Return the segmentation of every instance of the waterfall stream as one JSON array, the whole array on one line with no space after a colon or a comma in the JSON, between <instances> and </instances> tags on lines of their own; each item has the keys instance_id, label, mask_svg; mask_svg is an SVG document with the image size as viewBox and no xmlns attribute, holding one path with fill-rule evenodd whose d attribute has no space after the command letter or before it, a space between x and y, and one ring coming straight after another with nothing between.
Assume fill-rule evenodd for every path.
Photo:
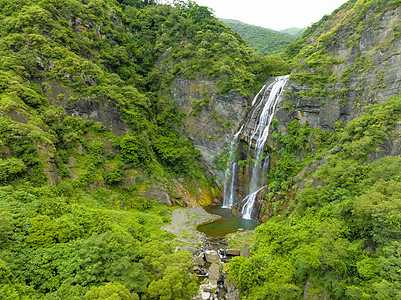
<instances>
[{"instance_id":1,"label":"waterfall stream","mask_svg":"<svg viewBox=\"0 0 401 300\"><path fill-rule=\"evenodd\" d=\"M223 207L228 208L238 205L242 218L249 219L253 218L258 195L262 190L266 188L266 175L269 171L270 163L270 159L269 152L263 160L263 156L265 144L269 133L271 122L283 89L290 75L276 77L274 82L268 86L264 85L257 95L252 100L250 109L252 112L244 122L255 120L255 124L251 130L248 149L247 158L252 158L253 163L249 171L249 182L248 195L239 200L236 190L238 167L237 151L241 135L246 131L243 124L234 137L230 146L230 154L229 163L225 172L226 180L224 191ZM252 155L252 148L254 149Z\"/></svg>"},{"instance_id":2,"label":"waterfall stream","mask_svg":"<svg viewBox=\"0 0 401 300\"><path fill-rule=\"evenodd\" d=\"M226 182L224 187L223 208L231 208L235 201L235 193L234 189L235 185L235 180L237 172L238 165L237 164L238 159L237 158L237 150L238 146L239 136L243 128L243 125L239 131L235 134L230 146L229 159L229 163L226 170L225 174Z\"/></svg>"}]
</instances>

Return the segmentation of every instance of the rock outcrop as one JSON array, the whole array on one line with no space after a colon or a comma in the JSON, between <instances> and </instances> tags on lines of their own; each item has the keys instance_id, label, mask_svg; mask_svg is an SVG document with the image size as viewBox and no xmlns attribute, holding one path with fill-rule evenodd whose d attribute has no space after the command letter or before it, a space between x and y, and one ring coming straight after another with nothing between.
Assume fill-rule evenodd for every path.
<instances>
[{"instance_id":1,"label":"rock outcrop","mask_svg":"<svg viewBox=\"0 0 401 300\"><path fill-rule=\"evenodd\" d=\"M341 10L329 20L326 29L319 37L310 36L309 44L317 49L322 49L316 44L325 45L322 51L327 51L330 59L337 61L329 66L332 78L337 79L328 83L326 87L327 95L322 97L305 97L305 92L310 92L312 87L298 82L290 81L285 94L285 98L277 112L275 117L279 122L279 129L282 133L286 132L285 128L291 120L298 119L303 123L308 123L313 127L328 130L333 130L334 124L338 121L348 122L361 113L366 105L377 102L386 101L389 97L398 95L401 88L401 72L399 67L401 63L401 38L398 26L401 20L401 7L393 8L389 6L380 10L371 6L361 18L358 24L361 28L357 31L355 23L352 19L353 13L352 8L347 14ZM301 58L291 78L296 78L298 73L305 72L317 81L319 80L313 65ZM295 109L291 111L282 107L285 102L290 102Z\"/></svg>"},{"instance_id":2,"label":"rock outcrop","mask_svg":"<svg viewBox=\"0 0 401 300\"><path fill-rule=\"evenodd\" d=\"M233 91L226 94L218 94L218 88L216 84L213 80L206 78L199 78L192 80L181 78L176 78L171 85L171 98L177 102L181 111L187 114L183 122L184 128L184 133L201 153L203 163L211 174L223 180L224 176L223 172L216 169L213 160L217 155L221 154L222 150L230 145L233 136L233 132L237 129L245 114L250 97L244 97Z\"/></svg>"}]
</instances>

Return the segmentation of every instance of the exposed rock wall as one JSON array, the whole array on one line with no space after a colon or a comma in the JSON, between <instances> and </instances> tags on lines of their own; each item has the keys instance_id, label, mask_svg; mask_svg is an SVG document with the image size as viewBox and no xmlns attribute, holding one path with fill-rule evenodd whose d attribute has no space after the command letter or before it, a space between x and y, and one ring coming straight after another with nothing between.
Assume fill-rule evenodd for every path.
<instances>
[{"instance_id":1,"label":"exposed rock wall","mask_svg":"<svg viewBox=\"0 0 401 300\"><path fill-rule=\"evenodd\" d=\"M220 154L224 148L229 146L233 137L233 133L237 129L245 114L250 97L239 96L236 92L232 91L224 95L218 94L218 88L213 80L206 78L199 78L192 80L181 78L176 78L171 86L171 96L173 100L177 101L180 110L186 113L187 115L183 122L185 130L184 133L201 153L203 162L210 173L223 180L224 176L223 172L216 170L213 161L214 157ZM204 101L200 108L200 101Z\"/></svg>"},{"instance_id":2,"label":"exposed rock wall","mask_svg":"<svg viewBox=\"0 0 401 300\"><path fill-rule=\"evenodd\" d=\"M361 113L366 105L377 102L386 101L390 96L398 95L401 89L401 37L398 26L401 21L401 7L390 8L381 13L376 12L375 7L371 7L366 12L361 22L356 24L350 23L349 19L339 15L334 18L337 23L337 27L332 34L332 39L326 46L330 57L339 59L339 63L331 65L331 70L336 77L336 81L327 85L327 91L333 95L337 92L337 97L314 98L297 96L303 91L307 91L310 87L290 81L285 98L282 104L290 101L296 110L291 112L282 108L277 111L276 116L280 125L279 130L284 133L287 124L294 119L298 119L303 123L307 122L313 127L329 130L333 130L335 122L340 121L348 122ZM302 70L315 75L313 70L306 68ZM362 26L363 30L356 31L355 26Z\"/></svg>"}]
</instances>

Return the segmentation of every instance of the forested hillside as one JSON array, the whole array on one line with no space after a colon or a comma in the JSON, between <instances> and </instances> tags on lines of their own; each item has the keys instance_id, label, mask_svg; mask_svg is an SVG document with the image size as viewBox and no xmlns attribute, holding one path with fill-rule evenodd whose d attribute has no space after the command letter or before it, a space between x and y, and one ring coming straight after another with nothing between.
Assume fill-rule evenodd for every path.
<instances>
[{"instance_id":1,"label":"forested hillside","mask_svg":"<svg viewBox=\"0 0 401 300\"><path fill-rule=\"evenodd\" d=\"M217 83L217 93L223 95L230 91L249 97L260 87L269 74L276 72L274 59L257 56L238 35L222 24L205 8L190 2L176 2L174 6L157 4L152 1L115 1L111 0L81 1L0 1L0 291L1 299L149 299L188 299L197 293L196 278L190 274L192 266L190 252L173 252L177 243L172 235L160 228L170 222L171 210L146 194L147 189L156 189L161 196L157 199L168 205L178 204L187 205L184 197L190 194L205 201L219 197L212 179L207 177L200 161L200 153L184 135L182 120L187 116L170 97L170 84L177 77L188 79L209 78ZM206 105L207 98L200 96L194 111Z\"/></svg>"},{"instance_id":2,"label":"forested hillside","mask_svg":"<svg viewBox=\"0 0 401 300\"><path fill-rule=\"evenodd\" d=\"M293 34L282 32L276 31L269 29L257 26L246 24L242 22L234 20L226 19L220 19L223 23L229 27L234 31L240 34L241 36L251 48L264 54L264 55L268 55L279 54L283 52L290 43L297 37L297 33Z\"/></svg>"},{"instance_id":3,"label":"forested hillside","mask_svg":"<svg viewBox=\"0 0 401 300\"><path fill-rule=\"evenodd\" d=\"M230 263L229 272L245 299L401 299L400 257L401 221L400 171L401 161L400 138L401 102L398 74L400 62L399 51L401 44L399 25L401 18L401 1L363 0L352 0L307 29L302 37L288 47L286 53L293 58L293 68L281 108L276 112L269 152L278 155L272 158L269 191L265 196L266 223L256 229L251 258L237 257Z\"/></svg>"},{"instance_id":4,"label":"forested hillside","mask_svg":"<svg viewBox=\"0 0 401 300\"><path fill-rule=\"evenodd\" d=\"M269 157L268 186L260 204L264 223L232 243L238 246L247 245L250 255L239 256L216 270L225 274L231 294L245 299L401 299L401 104L399 70L401 63L401 0L351 0L309 28L295 41L290 37L283 42L284 35L268 35L272 48L254 48L265 54L286 52L279 56L256 54L249 41L220 22L208 9L193 2L174 1L172 5L162 5L152 0L40 0L0 1L0 299L190 299L199 292L192 253L179 250L184 242L162 228L171 222L172 211L178 206L221 204L224 174L230 154L230 140L243 123L253 97L270 76L291 74L274 117L263 158ZM260 42L265 33L255 27L247 30ZM242 141L242 151L254 152L248 140ZM238 160L240 168L249 165L252 161Z\"/></svg>"},{"instance_id":5,"label":"forested hillside","mask_svg":"<svg viewBox=\"0 0 401 300\"><path fill-rule=\"evenodd\" d=\"M300 37L305 29L306 28L298 28L292 27L294 28L289 28L282 30L280 30L281 33L289 35L295 38L296 38Z\"/></svg>"}]
</instances>

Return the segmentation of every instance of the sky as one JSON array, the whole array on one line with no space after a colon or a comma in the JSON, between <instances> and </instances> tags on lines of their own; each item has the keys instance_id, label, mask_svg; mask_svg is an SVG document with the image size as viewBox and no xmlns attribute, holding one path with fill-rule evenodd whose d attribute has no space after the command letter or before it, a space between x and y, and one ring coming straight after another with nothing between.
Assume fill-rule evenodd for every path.
<instances>
[{"instance_id":1,"label":"sky","mask_svg":"<svg viewBox=\"0 0 401 300\"><path fill-rule=\"evenodd\" d=\"M305 28L318 21L326 14L330 14L348 0L257 0L194 0L198 5L210 7L214 12L217 18L231 19L238 20L245 23L259 26L275 30L281 30L292 27Z\"/></svg>"}]
</instances>

